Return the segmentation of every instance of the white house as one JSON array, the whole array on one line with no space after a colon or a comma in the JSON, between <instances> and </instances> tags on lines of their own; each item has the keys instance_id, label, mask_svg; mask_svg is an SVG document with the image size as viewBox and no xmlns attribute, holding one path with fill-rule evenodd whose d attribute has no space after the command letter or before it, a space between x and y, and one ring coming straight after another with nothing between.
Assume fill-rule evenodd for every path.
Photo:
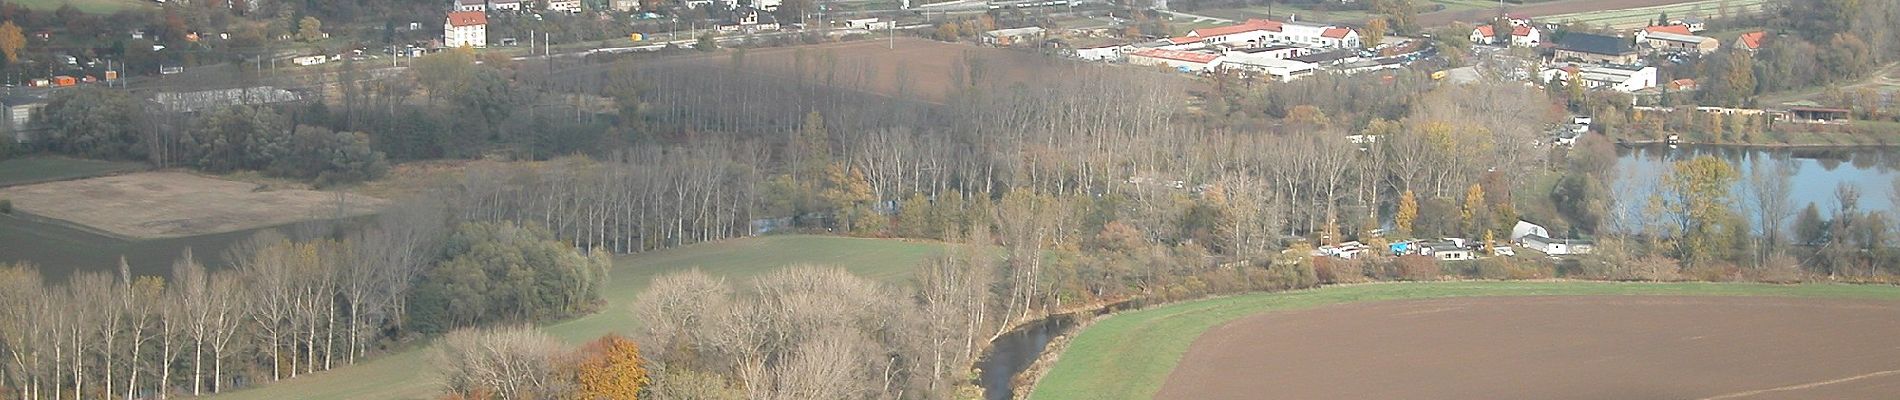
<instances>
[{"instance_id":1,"label":"white house","mask_svg":"<svg viewBox=\"0 0 1900 400\"><path fill-rule=\"evenodd\" d=\"M1532 26L1520 25L1513 25L1509 43L1513 47L1536 47L1542 43L1542 35L1540 30ZM1474 44L1493 45L1498 44L1495 28L1489 24L1475 27L1470 34L1469 40Z\"/></svg>"},{"instance_id":2,"label":"white house","mask_svg":"<svg viewBox=\"0 0 1900 400\"><path fill-rule=\"evenodd\" d=\"M640 9L640 0L612 0L610 7L617 11L626 12L636 11Z\"/></svg>"},{"instance_id":3,"label":"white house","mask_svg":"<svg viewBox=\"0 0 1900 400\"><path fill-rule=\"evenodd\" d=\"M1449 243L1437 243L1425 247L1421 250L1421 254L1432 257L1441 261L1457 261L1472 260L1476 258L1475 253L1468 249Z\"/></svg>"},{"instance_id":4,"label":"white house","mask_svg":"<svg viewBox=\"0 0 1900 400\"><path fill-rule=\"evenodd\" d=\"M549 11L564 12L572 14L577 14L581 12L581 0L547 0L545 9Z\"/></svg>"},{"instance_id":5,"label":"white house","mask_svg":"<svg viewBox=\"0 0 1900 400\"><path fill-rule=\"evenodd\" d=\"M1491 25L1479 25L1473 29L1469 36L1468 40L1473 44L1488 45L1494 45L1496 42L1495 28Z\"/></svg>"},{"instance_id":6,"label":"white house","mask_svg":"<svg viewBox=\"0 0 1900 400\"><path fill-rule=\"evenodd\" d=\"M1546 82L1556 79L1567 83L1572 77L1581 78L1583 86L1587 88L1601 88L1628 93L1657 86L1657 69L1651 65L1641 67L1608 65L1592 66L1574 66L1546 69L1540 72L1539 77Z\"/></svg>"},{"instance_id":7,"label":"white house","mask_svg":"<svg viewBox=\"0 0 1900 400\"><path fill-rule=\"evenodd\" d=\"M486 16L484 12L463 11L449 13L446 18L443 43L447 48L466 47L485 48L487 43L486 30Z\"/></svg>"},{"instance_id":8,"label":"white house","mask_svg":"<svg viewBox=\"0 0 1900 400\"><path fill-rule=\"evenodd\" d=\"M522 9L521 0L490 0L489 5L489 9L493 11L521 11Z\"/></svg>"},{"instance_id":9,"label":"white house","mask_svg":"<svg viewBox=\"0 0 1900 400\"><path fill-rule=\"evenodd\" d=\"M1564 255L1587 254L1594 250L1594 245L1592 241L1569 239L1554 239L1538 235L1530 235L1522 238L1521 243L1526 247L1551 255Z\"/></svg>"},{"instance_id":10,"label":"white house","mask_svg":"<svg viewBox=\"0 0 1900 400\"><path fill-rule=\"evenodd\" d=\"M486 0L456 0L455 11L460 12L485 12L487 9L487 4Z\"/></svg>"},{"instance_id":11,"label":"white house","mask_svg":"<svg viewBox=\"0 0 1900 400\"><path fill-rule=\"evenodd\" d=\"M1205 73L1214 71L1220 64L1220 56L1213 54L1152 48L1141 50L1127 54L1127 59L1130 64L1147 66L1160 65L1178 69L1187 72Z\"/></svg>"},{"instance_id":12,"label":"white house","mask_svg":"<svg viewBox=\"0 0 1900 400\"><path fill-rule=\"evenodd\" d=\"M998 46L1012 46L1023 42L1030 41L1041 38L1045 32L1045 28L1032 26L1030 27L993 30L984 33L982 37L982 42L987 45Z\"/></svg>"}]
</instances>

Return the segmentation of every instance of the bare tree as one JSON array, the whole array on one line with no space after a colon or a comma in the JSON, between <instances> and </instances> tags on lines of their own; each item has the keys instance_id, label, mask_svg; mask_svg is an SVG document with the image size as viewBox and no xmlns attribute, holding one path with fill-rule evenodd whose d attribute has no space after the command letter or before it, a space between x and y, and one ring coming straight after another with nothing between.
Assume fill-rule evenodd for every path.
<instances>
[{"instance_id":1,"label":"bare tree","mask_svg":"<svg viewBox=\"0 0 1900 400\"><path fill-rule=\"evenodd\" d=\"M266 231L233 246L225 258L234 264L234 269L242 278L246 294L243 302L248 305L248 317L253 331L271 361L274 381L286 377L283 351L295 335L294 321L296 316L296 280L291 258L292 246L283 236L272 231ZM295 376L294 363L288 376Z\"/></svg>"},{"instance_id":2,"label":"bare tree","mask_svg":"<svg viewBox=\"0 0 1900 400\"><path fill-rule=\"evenodd\" d=\"M561 373L560 360L565 352L558 341L531 326L465 329L450 332L440 339L433 352L434 361L442 367L444 382L450 392L464 394L483 392L502 399L545 399L562 398L570 391L573 384L568 377Z\"/></svg>"}]
</instances>

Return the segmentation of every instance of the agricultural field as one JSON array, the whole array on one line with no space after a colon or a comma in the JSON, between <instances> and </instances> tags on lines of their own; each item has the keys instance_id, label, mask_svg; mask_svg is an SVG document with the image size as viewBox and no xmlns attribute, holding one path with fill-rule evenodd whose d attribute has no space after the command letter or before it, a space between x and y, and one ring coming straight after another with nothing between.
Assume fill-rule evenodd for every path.
<instances>
[{"instance_id":1,"label":"agricultural field","mask_svg":"<svg viewBox=\"0 0 1900 400\"><path fill-rule=\"evenodd\" d=\"M722 241L617 258L606 291L606 308L594 314L545 326L545 332L575 344L611 332L627 332L637 328L629 307L650 280L659 275L693 268L738 282L782 267L805 264L842 267L858 275L897 285L906 284L914 267L942 249L942 243L818 236L769 236ZM291 380L211 397L218 400L279 399L435 399L441 389L424 345L414 344L403 350L354 365Z\"/></svg>"},{"instance_id":2,"label":"agricultural field","mask_svg":"<svg viewBox=\"0 0 1900 400\"><path fill-rule=\"evenodd\" d=\"M69 4L81 11L98 14L108 14L127 9L135 8L152 7L153 2L142 0L12 0L11 3L20 5L30 9L46 11L52 11Z\"/></svg>"},{"instance_id":3,"label":"agricultural field","mask_svg":"<svg viewBox=\"0 0 1900 400\"><path fill-rule=\"evenodd\" d=\"M743 56L745 68L757 73L784 79L797 78L800 69L796 66L799 50L806 52L808 80L819 82L831 81L834 86L892 97L907 97L935 101L944 99L955 87L957 79L953 78L967 59L980 60L986 81L999 87L1060 79L1069 68L1086 66L1072 60L1026 52L942 42L911 37L897 37L894 45L889 40L865 40L827 44L763 49L747 49ZM652 65L684 64L704 68L733 68L734 55L730 51L702 56L673 57L652 61ZM820 72L825 64L836 64L830 72Z\"/></svg>"},{"instance_id":4,"label":"agricultural field","mask_svg":"<svg viewBox=\"0 0 1900 400\"><path fill-rule=\"evenodd\" d=\"M1758 13L1764 11L1773 0L1700 0L1691 2L1643 7L1607 9L1541 16L1541 21L1565 24L1572 22L1581 22L1595 26L1606 25L1616 29L1634 29L1644 27L1656 20L1658 16L1665 13L1671 16L1689 16L1696 15L1712 17L1746 13Z\"/></svg>"},{"instance_id":5,"label":"agricultural field","mask_svg":"<svg viewBox=\"0 0 1900 400\"><path fill-rule=\"evenodd\" d=\"M134 162L122 162L95 160L53 156L37 156L0 161L0 187L12 186L71 179L85 178L110 174L142 170L148 168L145 164Z\"/></svg>"},{"instance_id":6,"label":"agricultural field","mask_svg":"<svg viewBox=\"0 0 1900 400\"><path fill-rule=\"evenodd\" d=\"M208 234L240 231L313 219L350 217L372 213L384 200L359 195L290 189L269 190L254 184L217 179L179 172L147 172L131 174L0 188L0 198L10 199L18 212L64 221L129 239L180 238Z\"/></svg>"},{"instance_id":7,"label":"agricultural field","mask_svg":"<svg viewBox=\"0 0 1900 400\"><path fill-rule=\"evenodd\" d=\"M1753 391L1810 398L1867 398L1868 391L1900 385L1900 349L1892 340L1900 330L1900 321L1890 317L1900 310L1900 289L1892 286L1553 282L1439 282L1353 285L1283 293L1253 294L1189 302L1124 313L1097 322L1078 334L1033 391L1032 400L1171 398L1251 398L1263 393L1284 393L1291 398L1475 398L1487 393L1531 393L1529 383L1553 384L1534 398L1567 394L1577 398L1698 398ZM1279 358L1225 362L1224 354L1258 356L1274 350L1318 359ZM1560 367L1567 371L1582 368L1604 374L1574 380L1547 372ZM1628 376L1658 368L1695 375L1680 380L1663 373ZM1366 340L1410 344L1406 349L1367 344ZM1391 383L1365 379L1368 373L1396 376ZM1319 376L1331 379L1323 387L1298 380ZM1663 383L1645 387L1601 385L1625 380L1634 384ZM1488 349L1494 340L1513 347L1503 353ZM1273 369L1255 369L1253 363L1270 363ZM1392 394L1393 386L1416 390ZM1729 354L1736 348L1750 349L1751 353ZM1538 381L1513 381L1527 374ZM1468 386L1446 387L1452 380Z\"/></svg>"},{"instance_id":8,"label":"agricultural field","mask_svg":"<svg viewBox=\"0 0 1900 400\"><path fill-rule=\"evenodd\" d=\"M1521 5L1507 5L1508 12L1532 17L1544 22L1562 22L1564 17L1585 20L1599 18L1599 14L1616 18L1623 18L1638 14L1647 14L1647 18L1653 20L1662 10L1669 10L1670 15L1690 15L1690 10L1704 10L1713 15L1721 2L1728 2L1732 8L1751 3L1758 8L1760 4L1772 0L1557 0ZM1468 23L1486 20L1497 15L1495 6L1472 8L1460 8L1450 7L1442 11L1423 13L1418 16L1418 23L1424 27L1434 27L1462 21Z\"/></svg>"},{"instance_id":9,"label":"agricultural field","mask_svg":"<svg viewBox=\"0 0 1900 400\"><path fill-rule=\"evenodd\" d=\"M53 279L61 279L77 271L101 271L116 274L119 257L124 256L133 275L168 275L171 263L184 249L189 248L208 265L223 269L222 251L232 244L250 237L257 230L250 230L177 238L135 240L111 236L73 226L67 223L22 214L0 215L0 263L24 262L39 266L42 274Z\"/></svg>"}]
</instances>

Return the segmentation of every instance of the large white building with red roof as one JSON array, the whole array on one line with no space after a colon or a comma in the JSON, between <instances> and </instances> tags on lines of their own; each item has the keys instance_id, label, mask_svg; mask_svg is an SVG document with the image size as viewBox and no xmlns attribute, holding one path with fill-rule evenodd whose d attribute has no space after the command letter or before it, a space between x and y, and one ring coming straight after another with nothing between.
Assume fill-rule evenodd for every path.
<instances>
[{"instance_id":1,"label":"large white building with red roof","mask_svg":"<svg viewBox=\"0 0 1900 400\"><path fill-rule=\"evenodd\" d=\"M462 47L471 47L482 48L486 46L486 15L482 12L472 11L450 12L445 21L443 45L451 48Z\"/></svg>"},{"instance_id":2,"label":"large white building with red roof","mask_svg":"<svg viewBox=\"0 0 1900 400\"><path fill-rule=\"evenodd\" d=\"M1534 27L1525 25L1513 25L1509 45L1517 47L1538 47L1542 42L1541 31ZM1494 45L1498 43L1495 29L1492 25L1481 25L1474 28L1469 39L1474 44Z\"/></svg>"},{"instance_id":3,"label":"large white building with red roof","mask_svg":"<svg viewBox=\"0 0 1900 400\"><path fill-rule=\"evenodd\" d=\"M1360 36L1355 30L1329 25L1315 25L1292 22L1282 22L1263 19L1251 19L1239 24L1190 30L1185 36L1165 39L1168 43L1167 48L1179 50L1216 46L1243 48L1262 47L1275 44L1292 44L1312 47L1333 48L1360 47Z\"/></svg>"}]
</instances>

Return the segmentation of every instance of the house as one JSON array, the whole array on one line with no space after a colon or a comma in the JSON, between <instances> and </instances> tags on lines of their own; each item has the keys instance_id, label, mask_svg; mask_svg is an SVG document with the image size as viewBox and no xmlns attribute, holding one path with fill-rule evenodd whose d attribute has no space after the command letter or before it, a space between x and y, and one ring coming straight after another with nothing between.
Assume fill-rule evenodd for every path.
<instances>
[{"instance_id":1,"label":"house","mask_svg":"<svg viewBox=\"0 0 1900 400\"><path fill-rule=\"evenodd\" d=\"M1001 29L984 32L982 38L982 42L987 45L1005 47L1015 45L1024 42L1033 41L1042 37L1045 32L1044 28L1031 26L1021 28Z\"/></svg>"},{"instance_id":2,"label":"house","mask_svg":"<svg viewBox=\"0 0 1900 400\"><path fill-rule=\"evenodd\" d=\"M1700 17L1692 17L1674 18L1670 18L1666 22L1671 25L1684 27L1690 33L1694 33L1701 32L1706 30L1706 20Z\"/></svg>"},{"instance_id":3,"label":"house","mask_svg":"<svg viewBox=\"0 0 1900 400\"><path fill-rule=\"evenodd\" d=\"M640 0L612 0L610 7L615 10L623 12L628 12L635 11L640 9Z\"/></svg>"},{"instance_id":4,"label":"house","mask_svg":"<svg viewBox=\"0 0 1900 400\"><path fill-rule=\"evenodd\" d=\"M1119 61L1124 58L1124 54L1132 50L1132 46L1125 42L1110 39L1094 40L1078 39L1069 42L1068 51L1072 56L1082 60L1097 61Z\"/></svg>"},{"instance_id":5,"label":"house","mask_svg":"<svg viewBox=\"0 0 1900 400\"><path fill-rule=\"evenodd\" d=\"M1136 51L1127 55L1127 59L1130 64L1148 66L1159 65L1177 69L1186 72L1206 73L1214 71L1220 64L1219 55L1204 53L1152 48Z\"/></svg>"},{"instance_id":6,"label":"house","mask_svg":"<svg viewBox=\"0 0 1900 400\"><path fill-rule=\"evenodd\" d=\"M1752 32L1744 33L1737 38L1734 47L1740 49L1752 52L1760 50L1766 35L1766 31L1756 31Z\"/></svg>"},{"instance_id":7,"label":"house","mask_svg":"<svg viewBox=\"0 0 1900 400\"><path fill-rule=\"evenodd\" d=\"M1494 45L1496 42L1495 28L1490 25L1479 25L1473 29L1469 37L1469 41L1474 44L1489 45Z\"/></svg>"},{"instance_id":8,"label":"house","mask_svg":"<svg viewBox=\"0 0 1900 400\"><path fill-rule=\"evenodd\" d=\"M1315 255L1320 256L1330 256L1345 259L1353 259L1371 249L1372 248L1357 241L1350 241L1336 245L1321 246L1314 251Z\"/></svg>"},{"instance_id":9,"label":"house","mask_svg":"<svg viewBox=\"0 0 1900 400\"><path fill-rule=\"evenodd\" d=\"M1678 33L1674 31L1686 31L1686 27L1677 25L1664 27L1652 27L1635 33L1635 43L1646 45L1651 50L1661 52L1707 54L1712 53L1719 49L1719 41L1712 38L1683 33ZM1655 29L1657 28L1680 28L1678 29Z\"/></svg>"},{"instance_id":10,"label":"house","mask_svg":"<svg viewBox=\"0 0 1900 400\"><path fill-rule=\"evenodd\" d=\"M1459 261L1472 260L1476 258L1474 252L1468 249L1453 243L1443 242L1429 244L1421 250L1421 254L1432 257L1437 260L1442 261Z\"/></svg>"},{"instance_id":11,"label":"house","mask_svg":"<svg viewBox=\"0 0 1900 400\"><path fill-rule=\"evenodd\" d=\"M1542 38L1541 31L1535 27L1527 26L1514 26L1511 36L1511 45L1515 47L1539 47L1542 43Z\"/></svg>"},{"instance_id":12,"label":"house","mask_svg":"<svg viewBox=\"0 0 1900 400\"><path fill-rule=\"evenodd\" d=\"M489 5L491 11L513 11L517 12L522 10L521 0L490 0Z\"/></svg>"},{"instance_id":13,"label":"house","mask_svg":"<svg viewBox=\"0 0 1900 400\"><path fill-rule=\"evenodd\" d=\"M1554 80L1566 82L1574 78L1582 79L1582 87L1594 89L1601 88L1627 93L1657 86L1657 68L1648 66L1639 67L1633 66L1603 65L1601 66L1571 66L1546 69L1540 73L1540 79L1546 82Z\"/></svg>"},{"instance_id":14,"label":"house","mask_svg":"<svg viewBox=\"0 0 1900 400\"><path fill-rule=\"evenodd\" d=\"M894 21L882 21L878 18L861 18L859 19L852 19L844 21L846 28L853 29L878 30L894 28Z\"/></svg>"},{"instance_id":15,"label":"house","mask_svg":"<svg viewBox=\"0 0 1900 400\"><path fill-rule=\"evenodd\" d=\"M1688 78L1683 78L1671 81L1666 86L1667 89L1673 91L1695 91L1699 90L1699 85L1694 79Z\"/></svg>"},{"instance_id":16,"label":"house","mask_svg":"<svg viewBox=\"0 0 1900 400\"><path fill-rule=\"evenodd\" d=\"M1555 51L1555 59L1560 60L1576 59L1587 62L1621 64L1631 64L1638 60L1638 54L1629 39L1619 37L1573 32L1564 35L1558 40Z\"/></svg>"},{"instance_id":17,"label":"house","mask_svg":"<svg viewBox=\"0 0 1900 400\"><path fill-rule=\"evenodd\" d=\"M5 131L11 132L12 139L17 143L24 143L32 140L28 130L35 114L46 105L44 98L27 95L15 95L0 98L0 105L4 106L6 110Z\"/></svg>"},{"instance_id":18,"label":"house","mask_svg":"<svg viewBox=\"0 0 1900 400\"><path fill-rule=\"evenodd\" d=\"M454 9L457 12L485 12L487 9L487 0L457 0Z\"/></svg>"},{"instance_id":19,"label":"house","mask_svg":"<svg viewBox=\"0 0 1900 400\"><path fill-rule=\"evenodd\" d=\"M486 30L487 19L484 12L461 11L449 13L446 18L443 42L444 46L452 48L461 47L485 48L487 43Z\"/></svg>"},{"instance_id":20,"label":"house","mask_svg":"<svg viewBox=\"0 0 1900 400\"><path fill-rule=\"evenodd\" d=\"M776 11L783 2L780 0L753 0L751 6L752 7L760 10L771 11Z\"/></svg>"},{"instance_id":21,"label":"house","mask_svg":"<svg viewBox=\"0 0 1900 400\"><path fill-rule=\"evenodd\" d=\"M582 8L580 0L546 0L545 9L549 11L564 12L572 14L576 14L580 13Z\"/></svg>"},{"instance_id":22,"label":"house","mask_svg":"<svg viewBox=\"0 0 1900 400\"><path fill-rule=\"evenodd\" d=\"M1287 82L1310 76L1318 71L1318 66L1310 63L1270 57L1266 55L1239 53L1222 57L1221 68L1231 70L1241 71L1270 78L1276 81Z\"/></svg>"},{"instance_id":23,"label":"house","mask_svg":"<svg viewBox=\"0 0 1900 400\"><path fill-rule=\"evenodd\" d=\"M768 13L764 13L749 7L740 7L733 10L730 20L718 25L718 30L722 32L744 32L775 31L781 29L775 17Z\"/></svg>"},{"instance_id":24,"label":"house","mask_svg":"<svg viewBox=\"0 0 1900 400\"><path fill-rule=\"evenodd\" d=\"M322 64L327 62L328 58L323 55L312 55L293 58L293 63L302 66L308 66Z\"/></svg>"},{"instance_id":25,"label":"house","mask_svg":"<svg viewBox=\"0 0 1900 400\"><path fill-rule=\"evenodd\" d=\"M1592 241L1573 239L1554 239L1539 235L1524 236L1520 241L1523 246L1553 256L1587 254L1594 250L1594 245Z\"/></svg>"}]
</instances>

